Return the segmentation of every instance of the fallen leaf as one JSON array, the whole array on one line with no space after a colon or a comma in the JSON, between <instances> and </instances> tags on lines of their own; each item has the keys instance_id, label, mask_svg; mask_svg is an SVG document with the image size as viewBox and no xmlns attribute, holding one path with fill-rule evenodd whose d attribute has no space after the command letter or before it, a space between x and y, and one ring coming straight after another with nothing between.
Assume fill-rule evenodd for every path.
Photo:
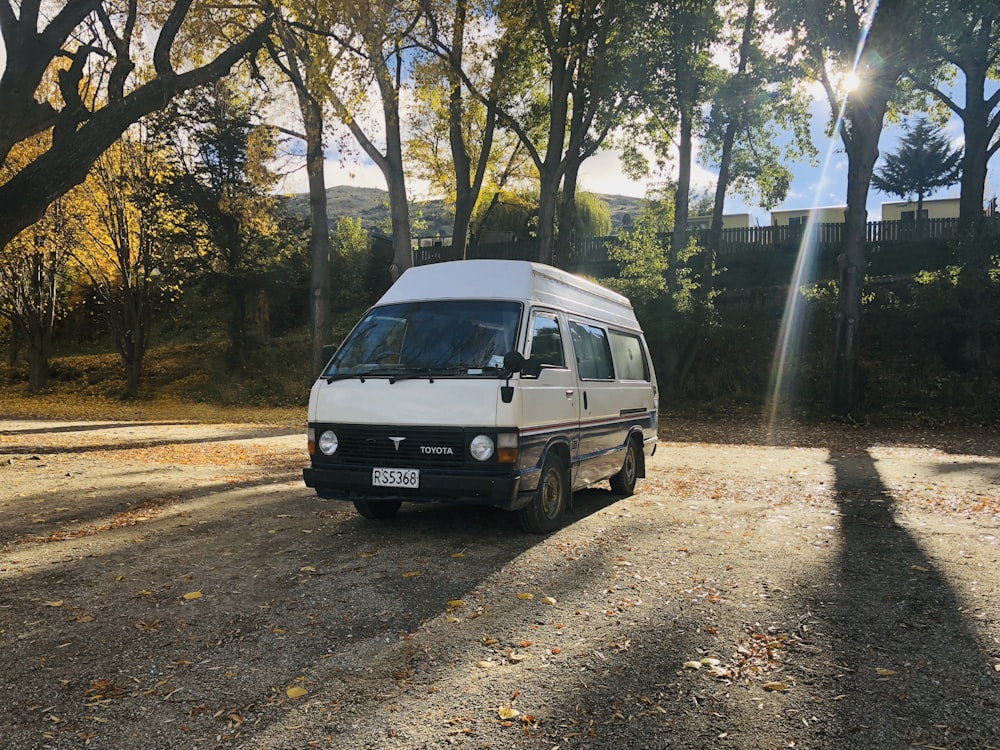
<instances>
[{"instance_id":1,"label":"fallen leaf","mask_svg":"<svg viewBox=\"0 0 1000 750\"><path fill-rule=\"evenodd\" d=\"M707 666L716 666L721 664L721 660L717 658L711 657L705 657L700 660L700 664Z\"/></svg>"},{"instance_id":2,"label":"fallen leaf","mask_svg":"<svg viewBox=\"0 0 1000 750\"><path fill-rule=\"evenodd\" d=\"M929 570L928 568L915 564L914 564L910 566L912 570L920 572L928 572Z\"/></svg>"},{"instance_id":3,"label":"fallen leaf","mask_svg":"<svg viewBox=\"0 0 1000 750\"><path fill-rule=\"evenodd\" d=\"M190 592L183 595L183 599L188 600L193 600L201 598L203 596L202 592L198 591L193 591L195 592Z\"/></svg>"},{"instance_id":4,"label":"fallen leaf","mask_svg":"<svg viewBox=\"0 0 1000 750\"><path fill-rule=\"evenodd\" d=\"M63 600L58 600L54 601L49 601L43 602L43 606L50 607L59 607L63 605Z\"/></svg>"},{"instance_id":5,"label":"fallen leaf","mask_svg":"<svg viewBox=\"0 0 1000 750\"><path fill-rule=\"evenodd\" d=\"M464 600L460 599L454 599L447 602L447 606L450 608L456 608L464 606Z\"/></svg>"},{"instance_id":6,"label":"fallen leaf","mask_svg":"<svg viewBox=\"0 0 1000 750\"><path fill-rule=\"evenodd\" d=\"M460 559L465 557L465 553L462 552L452 553L451 557L455 559Z\"/></svg>"},{"instance_id":7,"label":"fallen leaf","mask_svg":"<svg viewBox=\"0 0 1000 750\"><path fill-rule=\"evenodd\" d=\"M293 686L286 689L286 695L292 699L296 699L304 696L308 694L308 690L302 687L298 686Z\"/></svg>"},{"instance_id":8,"label":"fallen leaf","mask_svg":"<svg viewBox=\"0 0 1000 750\"><path fill-rule=\"evenodd\" d=\"M773 681L771 682L766 682L762 684L762 688L767 691L778 692L784 692L788 690L788 685L782 682Z\"/></svg>"},{"instance_id":9,"label":"fallen leaf","mask_svg":"<svg viewBox=\"0 0 1000 750\"><path fill-rule=\"evenodd\" d=\"M309 565L299 568L300 572L315 572L315 570L314 566L307 566Z\"/></svg>"},{"instance_id":10,"label":"fallen leaf","mask_svg":"<svg viewBox=\"0 0 1000 750\"><path fill-rule=\"evenodd\" d=\"M497 665L493 662L488 660L480 660L476 662L476 667L482 669L489 669Z\"/></svg>"},{"instance_id":11,"label":"fallen leaf","mask_svg":"<svg viewBox=\"0 0 1000 750\"><path fill-rule=\"evenodd\" d=\"M550 605L554 605L557 603L556 599L550 596L545 596L539 600L544 604Z\"/></svg>"},{"instance_id":12,"label":"fallen leaf","mask_svg":"<svg viewBox=\"0 0 1000 750\"><path fill-rule=\"evenodd\" d=\"M460 622L460 619L454 616L450 615L446 617L446 621L450 623L456 623Z\"/></svg>"},{"instance_id":13,"label":"fallen leaf","mask_svg":"<svg viewBox=\"0 0 1000 750\"><path fill-rule=\"evenodd\" d=\"M526 593L519 593L517 596L518 599L523 600L530 600L534 599L534 595L531 593L524 592Z\"/></svg>"},{"instance_id":14,"label":"fallen leaf","mask_svg":"<svg viewBox=\"0 0 1000 750\"><path fill-rule=\"evenodd\" d=\"M424 571L418 570L411 571L405 572L402 575L403 578L409 578L418 577L422 575Z\"/></svg>"},{"instance_id":15,"label":"fallen leaf","mask_svg":"<svg viewBox=\"0 0 1000 750\"><path fill-rule=\"evenodd\" d=\"M876 673L880 676L891 676L896 674L896 671L890 669L882 668L876 668Z\"/></svg>"},{"instance_id":16,"label":"fallen leaf","mask_svg":"<svg viewBox=\"0 0 1000 750\"><path fill-rule=\"evenodd\" d=\"M512 719L520 716L520 712L512 707L506 706L502 706L497 710L498 716L502 719Z\"/></svg>"},{"instance_id":17,"label":"fallen leaf","mask_svg":"<svg viewBox=\"0 0 1000 750\"><path fill-rule=\"evenodd\" d=\"M699 661L690 660L684 663L683 667L697 670L702 668L703 664Z\"/></svg>"}]
</instances>

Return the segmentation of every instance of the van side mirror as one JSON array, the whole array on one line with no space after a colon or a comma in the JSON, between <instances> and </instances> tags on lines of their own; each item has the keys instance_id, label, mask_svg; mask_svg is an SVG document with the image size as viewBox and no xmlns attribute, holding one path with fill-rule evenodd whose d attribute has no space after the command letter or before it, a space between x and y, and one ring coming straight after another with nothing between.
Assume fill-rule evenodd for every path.
<instances>
[{"instance_id":1,"label":"van side mirror","mask_svg":"<svg viewBox=\"0 0 1000 750\"><path fill-rule=\"evenodd\" d=\"M322 358L324 365L328 364L338 349L338 345L334 344L328 344L322 346Z\"/></svg>"},{"instance_id":2,"label":"van side mirror","mask_svg":"<svg viewBox=\"0 0 1000 750\"><path fill-rule=\"evenodd\" d=\"M516 351L510 351L505 354L503 358L503 370L506 372L511 374L522 371L522 370L526 363L525 357Z\"/></svg>"},{"instance_id":3,"label":"van side mirror","mask_svg":"<svg viewBox=\"0 0 1000 750\"><path fill-rule=\"evenodd\" d=\"M543 362L539 359L532 357L525 361L525 363L521 369L522 376L533 378L536 378L540 376L542 370Z\"/></svg>"}]
</instances>

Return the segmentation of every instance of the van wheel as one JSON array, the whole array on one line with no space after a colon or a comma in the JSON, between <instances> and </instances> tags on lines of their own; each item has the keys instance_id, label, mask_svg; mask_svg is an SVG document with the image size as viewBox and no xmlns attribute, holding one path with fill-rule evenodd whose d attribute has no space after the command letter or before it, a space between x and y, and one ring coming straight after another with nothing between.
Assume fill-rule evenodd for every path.
<instances>
[{"instance_id":1,"label":"van wheel","mask_svg":"<svg viewBox=\"0 0 1000 750\"><path fill-rule=\"evenodd\" d=\"M619 472L610 478L611 489L613 493L625 496L632 496L638 478L639 456L636 440L630 439L627 444L623 464Z\"/></svg>"},{"instance_id":2,"label":"van wheel","mask_svg":"<svg viewBox=\"0 0 1000 750\"><path fill-rule=\"evenodd\" d=\"M360 515L367 519L374 520L385 520L391 518L397 513L401 506L401 501L378 501L354 500L353 503L355 508Z\"/></svg>"},{"instance_id":3,"label":"van wheel","mask_svg":"<svg viewBox=\"0 0 1000 750\"><path fill-rule=\"evenodd\" d=\"M557 454L550 452L547 456L542 468L537 489L530 503L518 511L520 524L525 531L542 534L551 532L560 527L563 515L567 506L571 490L569 486L567 472L563 462Z\"/></svg>"}]
</instances>

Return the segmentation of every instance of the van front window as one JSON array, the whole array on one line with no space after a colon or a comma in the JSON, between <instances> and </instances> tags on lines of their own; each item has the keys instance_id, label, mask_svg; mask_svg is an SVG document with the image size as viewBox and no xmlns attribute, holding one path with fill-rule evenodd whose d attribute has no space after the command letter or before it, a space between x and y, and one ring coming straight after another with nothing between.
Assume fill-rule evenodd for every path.
<instances>
[{"instance_id":1,"label":"van front window","mask_svg":"<svg viewBox=\"0 0 1000 750\"><path fill-rule=\"evenodd\" d=\"M357 325L334 356L322 377L329 378L375 375L401 376L409 373L439 375L495 375L502 367L504 354L515 349L522 307L518 302L479 300L445 300L399 303L372 308Z\"/></svg>"}]
</instances>

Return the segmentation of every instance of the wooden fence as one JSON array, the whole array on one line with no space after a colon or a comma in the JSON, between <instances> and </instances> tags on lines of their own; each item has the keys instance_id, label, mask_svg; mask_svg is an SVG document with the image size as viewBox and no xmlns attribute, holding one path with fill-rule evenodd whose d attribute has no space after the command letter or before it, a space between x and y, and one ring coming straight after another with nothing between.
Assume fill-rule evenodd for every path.
<instances>
[{"instance_id":1,"label":"wooden fence","mask_svg":"<svg viewBox=\"0 0 1000 750\"><path fill-rule=\"evenodd\" d=\"M757 252L780 252L797 253L808 227L811 232L810 241L826 248L843 243L844 227L843 223L822 223L811 226L773 226L723 229L718 255L722 258ZM955 237L958 230L958 219L925 219L921 221L891 221L869 222L866 228L866 241L874 247L917 241L946 241ZM617 273L617 265L608 258L608 248L618 242L617 236L586 238L574 243L570 257L565 265L570 270L583 270L596 275L610 275L601 271ZM468 259L483 258L528 260L538 261L539 247L537 240L529 239L515 242L480 244L469 244L466 255ZM419 247L414 249L414 265L420 265L454 259L449 245L434 245L427 247ZM707 230L695 230L692 234L703 245L707 243Z\"/></svg>"}]
</instances>

